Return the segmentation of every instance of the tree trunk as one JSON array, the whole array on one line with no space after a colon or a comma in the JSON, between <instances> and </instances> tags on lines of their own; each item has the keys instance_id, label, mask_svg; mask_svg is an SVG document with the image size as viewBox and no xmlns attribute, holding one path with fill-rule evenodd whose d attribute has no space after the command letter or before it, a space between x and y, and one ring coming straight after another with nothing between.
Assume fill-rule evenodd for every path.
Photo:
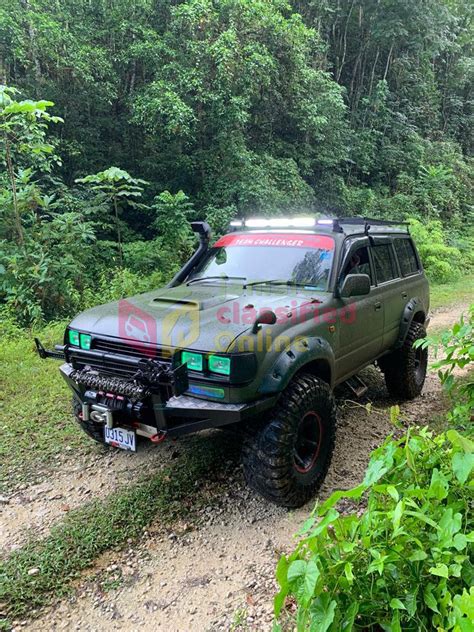
<instances>
[{"instance_id":1,"label":"tree trunk","mask_svg":"<svg viewBox=\"0 0 474 632\"><path fill-rule=\"evenodd\" d=\"M37 55L36 42L36 32L28 16L26 16L26 23L30 45L30 50L31 60L33 64L36 87L40 84L42 77L41 72L41 68L39 60ZM28 0L21 0L21 4L26 13L30 10L30 6Z\"/></svg>"},{"instance_id":2,"label":"tree trunk","mask_svg":"<svg viewBox=\"0 0 474 632\"><path fill-rule=\"evenodd\" d=\"M17 240L19 245L24 249L24 235L18 205L16 181L14 170L11 158L11 145L10 140L6 137L5 149L7 168L12 190L12 195L14 214L15 224L17 235Z\"/></svg>"},{"instance_id":3,"label":"tree trunk","mask_svg":"<svg viewBox=\"0 0 474 632\"><path fill-rule=\"evenodd\" d=\"M118 210L117 199L114 194L113 200L115 216L117 236L118 241L119 259L119 264L121 269L123 269L123 255L121 235L120 225L119 221Z\"/></svg>"},{"instance_id":4,"label":"tree trunk","mask_svg":"<svg viewBox=\"0 0 474 632\"><path fill-rule=\"evenodd\" d=\"M349 21L351 16L355 1L356 0L352 0L352 1L347 17L344 30L343 39L343 50L340 64L337 72L336 81L339 82L345 62L347 50L347 34Z\"/></svg>"},{"instance_id":5,"label":"tree trunk","mask_svg":"<svg viewBox=\"0 0 474 632\"><path fill-rule=\"evenodd\" d=\"M392 41L392 43L387 57L387 60L383 77L384 82L385 81L388 74L389 69L392 55L394 45Z\"/></svg>"}]
</instances>

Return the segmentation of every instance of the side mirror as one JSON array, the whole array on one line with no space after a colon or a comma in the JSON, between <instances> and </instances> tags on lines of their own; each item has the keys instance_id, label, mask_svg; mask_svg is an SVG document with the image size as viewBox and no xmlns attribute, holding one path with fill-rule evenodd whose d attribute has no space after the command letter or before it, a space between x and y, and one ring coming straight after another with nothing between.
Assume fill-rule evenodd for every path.
<instances>
[{"instance_id":1,"label":"side mirror","mask_svg":"<svg viewBox=\"0 0 474 632\"><path fill-rule=\"evenodd\" d=\"M370 277L366 274L348 274L345 278L340 289L339 296L342 298L347 298L366 295L370 293Z\"/></svg>"},{"instance_id":2,"label":"side mirror","mask_svg":"<svg viewBox=\"0 0 474 632\"><path fill-rule=\"evenodd\" d=\"M276 314L270 310L266 310L259 314L253 325L252 329L252 333L255 334L260 330L260 325L265 324L276 324L277 320Z\"/></svg>"}]
</instances>

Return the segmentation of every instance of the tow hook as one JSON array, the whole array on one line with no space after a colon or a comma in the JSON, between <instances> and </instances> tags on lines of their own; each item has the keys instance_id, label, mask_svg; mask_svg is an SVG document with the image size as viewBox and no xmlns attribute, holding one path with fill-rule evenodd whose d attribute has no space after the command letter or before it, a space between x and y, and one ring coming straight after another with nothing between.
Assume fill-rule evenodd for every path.
<instances>
[{"instance_id":1,"label":"tow hook","mask_svg":"<svg viewBox=\"0 0 474 632\"><path fill-rule=\"evenodd\" d=\"M158 444L164 441L166 437L166 432L162 431L159 431L159 432L149 437L151 442Z\"/></svg>"}]
</instances>

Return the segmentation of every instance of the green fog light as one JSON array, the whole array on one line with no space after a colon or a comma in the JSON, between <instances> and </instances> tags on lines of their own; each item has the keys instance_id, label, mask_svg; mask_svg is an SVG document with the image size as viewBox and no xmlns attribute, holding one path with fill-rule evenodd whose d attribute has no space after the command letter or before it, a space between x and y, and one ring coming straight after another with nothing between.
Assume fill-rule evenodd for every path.
<instances>
[{"instance_id":1,"label":"green fog light","mask_svg":"<svg viewBox=\"0 0 474 632\"><path fill-rule=\"evenodd\" d=\"M230 358L217 356L209 356L209 369L211 372L218 373L224 375L230 375L231 369L231 362Z\"/></svg>"},{"instance_id":2,"label":"green fog light","mask_svg":"<svg viewBox=\"0 0 474 632\"><path fill-rule=\"evenodd\" d=\"M187 364L188 370L202 371L203 367L203 357L200 353L186 352L186 351L182 353L181 359L183 363Z\"/></svg>"},{"instance_id":3,"label":"green fog light","mask_svg":"<svg viewBox=\"0 0 474 632\"><path fill-rule=\"evenodd\" d=\"M77 346L79 346L79 332L75 330L69 330L69 340L70 344Z\"/></svg>"},{"instance_id":4,"label":"green fog light","mask_svg":"<svg viewBox=\"0 0 474 632\"><path fill-rule=\"evenodd\" d=\"M86 350L90 350L91 346L91 336L87 334L80 334L80 345L82 349Z\"/></svg>"}]
</instances>

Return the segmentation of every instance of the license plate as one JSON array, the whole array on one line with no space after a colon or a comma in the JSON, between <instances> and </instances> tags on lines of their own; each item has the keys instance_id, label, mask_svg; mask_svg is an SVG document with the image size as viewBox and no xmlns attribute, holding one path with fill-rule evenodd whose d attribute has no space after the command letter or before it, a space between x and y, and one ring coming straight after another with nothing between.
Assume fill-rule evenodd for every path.
<instances>
[{"instance_id":1,"label":"license plate","mask_svg":"<svg viewBox=\"0 0 474 632\"><path fill-rule=\"evenodd\" d=\"M116 427L112 428L105 426L104 433L105 442L115 447L134 452L136 451L136 435L134 431L130 431L125 429Z\"/></svg>"}]
</instances>

